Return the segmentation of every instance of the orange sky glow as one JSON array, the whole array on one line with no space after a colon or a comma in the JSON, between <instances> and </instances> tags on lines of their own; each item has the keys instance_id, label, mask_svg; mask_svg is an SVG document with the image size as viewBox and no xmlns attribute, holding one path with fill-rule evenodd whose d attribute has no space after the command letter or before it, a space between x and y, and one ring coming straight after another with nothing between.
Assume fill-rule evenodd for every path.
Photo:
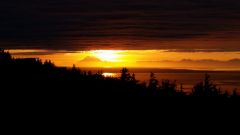
<instances>
[{"instance_id":1,"label":"orange sky glow","mask_svg":"<svg viewBox=\"0 0 240 135\"><path fill-rule=\"evenodd\" d=\"M58 66L66 66L68 67L74 64L79 67L101 67L105 68L124 67L152 68L173 68L196 69L223 70L240 70L240 52L236 51L237 52L179 52L168 50L100 50L80 51L76 51L72 52L68 51L60 51L38 50L9 50L13 55L14 57L21 58L26 58L30 57L39 58L43 60L50 60L54 62Z\"/></svg>"}]
</instances>

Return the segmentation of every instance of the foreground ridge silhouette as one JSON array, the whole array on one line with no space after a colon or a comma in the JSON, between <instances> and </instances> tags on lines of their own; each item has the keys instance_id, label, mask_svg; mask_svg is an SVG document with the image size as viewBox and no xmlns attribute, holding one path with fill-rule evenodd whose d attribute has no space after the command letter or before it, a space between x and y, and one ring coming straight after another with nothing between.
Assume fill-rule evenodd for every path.
<instances>
[{"instance_id":1,"label":"foreground ridge silhouette","mask_svg":"<svg viewBox=\"0 0 240 135\"><path fill-rule=\"evenodd\" d=\"M150 77L148 85L145 83L140 83L135 77L135 73L131 74L127 68L121 69L121 78L108 77L104 77L102 71L93 74L91 71L83 71L74 65L72 68L60 67L55 66L51 61L47 61L43 62L39 59L35 58L25 58L23 59L13 58L10 53L0 48L0 89L2 93L17 100L26 99L42 99L40 100L49 99L74 100L90 98L96 100L110 98L114 99L119 98L147 98L156 100L169 99L167 100L184 99L196 100L201 99L217 99L216 102L224 103L229 102L234 103L238 103L239 96L235 90L232 95L224 92L211 82L210 76L206 73L204 81L199 83L194 86L190 94L185 93L182 86L182 84L178 90L176 81L163 80L159 83L154 73L150 73Z\"/></svg>"}]
</instances>

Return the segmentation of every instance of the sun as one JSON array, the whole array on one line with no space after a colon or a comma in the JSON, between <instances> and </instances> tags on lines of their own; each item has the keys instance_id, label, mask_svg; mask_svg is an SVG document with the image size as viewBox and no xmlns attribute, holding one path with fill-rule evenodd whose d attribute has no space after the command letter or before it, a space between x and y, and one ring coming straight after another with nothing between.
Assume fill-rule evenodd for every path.
<instances>
[{"instance_id":1,"label":"sun","mask_svg":"<svg viewBox=\"0 0 240 135\"><path fill-rule=\"evenodd\" d=\"M93 56L98 58L103 61L112 62L119 62L121 57L120 52L122 51L116 50L97 50L95 51L91 51Z\"/></svg>"}]
</instances>

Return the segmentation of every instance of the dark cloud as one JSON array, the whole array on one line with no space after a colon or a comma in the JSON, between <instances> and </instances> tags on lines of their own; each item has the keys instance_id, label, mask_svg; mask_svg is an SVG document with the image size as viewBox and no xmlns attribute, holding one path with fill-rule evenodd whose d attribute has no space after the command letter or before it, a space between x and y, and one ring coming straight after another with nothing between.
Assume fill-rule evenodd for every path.
<instances>
[{"instance_id":1,"label":"dark cloud","mask_svg":"<svg viewBox=\"0 0 240 135\"><path fill-rule=\"evenodd\" d=\"M232 47L226 51L240 50L239 40L240 28L240 0L146 0L56 0L9 0L0 2L0 47L9 48L18 48L57 49L70 50L120 48L121 49L177 49L181 48L186 49L215 49L226 50L230 46ZM172 46L171 41L187 40L195 40L199 38L201 39L199 42L207 40L222 40L223 43L210 46L199 46L192 44L187 46L176 43ZM229 46L229 40L234 40L235 44L231 43ZM166 45L165 42L171 42Z\"/></svg>"},{"instance_id":2,"label":"dark cloud","mask_svg":"<svg viewBox=\"0 0 240 135\"><path fill-rule=\"evenodd\" d=\"M77 53L79 52L73 51L54 51L50 50L52 51L48 50L42 51L41 50L39 51L35 50L37 51L22 52L11 52L11 54L16 55L26 56L37 55L51 55L61 53Z\"/></svg>"},{"instance_id":3,"label":"dark cloud","mask_svg":"<svg viewBox=\"0 0 240 135\"><path fill-rule=\"evenodd\" d=\"M210 59L195 60L189 59L183 59L179 62L190 62L205 63L221 63L232 64L236 64L240 65L240 59L239 58L235 58L233 59L232 59L225 61L216 60Z\"/></svg>"},{"instance_id":4,"label":"dark cloud","mask_svg":"<svg viewBox=\"0 0 240 135\"><path fill-rule=\"evenodd\" d=\"M61 51L57 50L56 51L54 50L36 50L32 51L26 51L28 52L23 51L13 52L15 51L10 51L11 54L16 55L24 56L39 55L37 56L44 55L50 55L57 54L62 53L60 54L69 53L80 53L77 51L69 51L59 50Z\"/></svg>"},{"instance_id":5,"label":"dark cloud","mask_svg":"<svg viewBox=\"0 0 240 135\"><path fill-rule=\"evenodd\" d=\"M219 63L230 64L236 64L240 65L240 60L239 58L236 58L228 60L224 61L211 59L201 59L197 60L189 59L183 59L179 61L166 60L156 61L138 61L136 62L143 63L157 63L168 62L172 62L177 63L175 62L186 63L200 63L198 64L203 63L213 63L211 64L215 63Z\"/></svg>"},{"instance_id":6,"label":"dark cloud","mask_svg":"<svg viewBox=\"0 0 240 135\"><path fill-rule=\"evenodd\" d=\"M47 52L20 52L10 53L13 55L28 56L32 56L32 55L36 56L35 55L41 56L39 55L49 55L56 54L54 52L50 52L46 51Z\"/></svg>"},{"instance_id":7,"label":"dark cloud","mask_svg":"<svg viewBox=\"0 0 240 135\"><path fill-rule=\"evenodd\" d=\"M190 49L173 49L165 50L165 52L177 52L188 53L203 52L239 52L240 50L240 48L233 48L227 49L229 48L224 49L226 48L222 49L224 48L220 49L221 48L215 49L196 49L192 48L194 49L188 48Z\"/></svg>"}]
</instances>

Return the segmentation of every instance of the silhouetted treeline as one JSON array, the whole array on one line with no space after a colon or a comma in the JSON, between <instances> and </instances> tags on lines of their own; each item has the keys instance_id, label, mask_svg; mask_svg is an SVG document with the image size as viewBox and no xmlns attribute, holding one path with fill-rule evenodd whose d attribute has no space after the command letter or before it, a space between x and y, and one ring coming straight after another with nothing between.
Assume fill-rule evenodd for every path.
<instances>
[{"instance_id":1,"label":"silhouetted treeline","mask_svg":"<svg viewBox=\"0 0 240 135\"><path fill-rule=\"evenodd\" d=\"M219 89L216 85L212 83L208 74L207 73L204 81L199 83L194 86L191 93L185 93L181 84L179 88L176 81L163 80L159 83L154 73L150 73L150 78L148 83L140 82L135 78L135 74L129 72L127 68L124 68L120 71L122 75L118 78L110 77L104 77L102 71L93 74L91 71L83 71L75 66L68 68L57 67L50 61L41 61L40 59L32 58L25 58L23 59L13 58L10 53L0 49L0 89L2 93L7 93L20 99L23 98L59 98L63 99L80 98L92 97L100 99L103 98L126 97L150 97L155 99L168 98L170 99L175 98L189 98L193 99L204 98L208 99L211 98L220 99L224 101L227 100L240 98L235 90L232 95Z\"/></svg>"}]
</instances>

